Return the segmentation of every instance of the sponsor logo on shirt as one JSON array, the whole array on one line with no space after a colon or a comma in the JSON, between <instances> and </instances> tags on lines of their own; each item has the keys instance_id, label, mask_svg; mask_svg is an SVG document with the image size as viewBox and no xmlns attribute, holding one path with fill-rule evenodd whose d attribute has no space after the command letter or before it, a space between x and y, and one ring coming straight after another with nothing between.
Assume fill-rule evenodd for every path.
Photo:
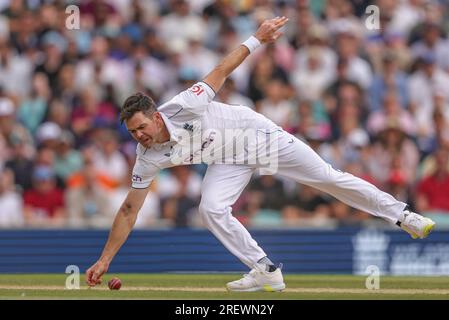
<instances>
[{"instance_id":1,"label":"sponsor logo on shirt","mask_svg":"<svg viewBox=\"0 0 449 320\"><path fill-rule=\"evenodd\" d=\"M189 89L190 91L198 96L204 92L204 89L199 85L195 85L193 86Z\"/></svg>"},{"instance_id":2,"label":"sponsor logo on shirt","mask_svg":"<svg viewBox=\"0 0 449 320\"><path fill-rule=\"evenodd\" d=\"M135 182L142 182L142 177L138 176L140 175L134 174L132 176L132 181Z\"/></svg>"}]
</instances>

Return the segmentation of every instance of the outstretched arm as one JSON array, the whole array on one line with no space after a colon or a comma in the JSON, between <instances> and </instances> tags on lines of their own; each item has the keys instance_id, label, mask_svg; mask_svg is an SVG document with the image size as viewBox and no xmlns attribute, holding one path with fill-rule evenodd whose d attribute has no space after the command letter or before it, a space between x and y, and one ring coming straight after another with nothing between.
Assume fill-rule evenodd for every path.
<instances>
[{"instance_id":1,"label":"outstretched arm","mask_svg":"<svg viewBox=\"0 0 449 320\"><path fill-rule=\"evenodd\" d=\"M285 17L276 17L276 18L264 21L256 32L255 35L246 41L241 45L226 56L202 81L206 83L216 92L218 92L231 72L237 68L253 50L255 50L259 45L276 41L282 34L282 32L277 31L284 26L289 19Z\"/></svg>"},{"instance_id":2,"label":"outstretched arm","mask_svg":"<svg viewBox=\"0 0 449 320\"><path fill-rule=\"evenodd\" d=\"M148 188L142 189L137 189L133 188L129 192L126 198L116 216L106 244L100 259L91 267L86 272L86 281L89 286L94 286L101 283L101 278L105 272L106 273L113 258L126 240L134 225L137 218L137 215L148 193Z\"/></svg>"}]
</instances>

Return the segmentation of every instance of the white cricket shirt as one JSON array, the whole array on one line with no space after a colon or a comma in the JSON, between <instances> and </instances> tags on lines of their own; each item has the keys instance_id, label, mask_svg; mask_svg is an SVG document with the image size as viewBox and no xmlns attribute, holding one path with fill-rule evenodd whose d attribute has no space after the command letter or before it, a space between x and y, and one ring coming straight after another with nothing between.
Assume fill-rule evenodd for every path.
<instances>
[{"instance_id":1,"label":"white cricket shirt","mask_svg":"<svg viewBox=\"0 0 449 320\"><path fill-rule=\"evenodd\" d=\"M160 170L178 165L184 165L205 162L203 163L250 164L257 165L258 158L267 156L268 150L276 150L277 135L282 129L264 116L244 106L229 105L213 101L215 93L205 82L198 82L158 108L164 122L170 134L170 141L160 144L155 144L148 148L138 144L136 151L137 155L132 177L132 188L147 188Z\"/></svg>"}]
</instances>

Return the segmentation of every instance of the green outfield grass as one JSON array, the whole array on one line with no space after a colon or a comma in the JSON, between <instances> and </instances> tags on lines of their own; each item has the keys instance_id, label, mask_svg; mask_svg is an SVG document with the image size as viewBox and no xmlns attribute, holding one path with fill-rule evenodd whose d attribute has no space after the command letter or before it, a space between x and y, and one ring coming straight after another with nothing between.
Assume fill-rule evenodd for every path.
<instances>
[{"instance_id":1,"label":"green outfield grass","mask_svg":"<svg viewBox=\"0 0 449 320\"><path fill-rule=\"evenodd\" d=\"M16 274L0 275L0 299L164 299L180 299L184 300L197 299L230 299L234 300L257 299L382 299L449 299L449 277L392 277L382 276L380 282L380 290L369 290L365 288L365 277L333 275L284 275L287 288L284 292L232 293L225 291L225 283L240 277L234 274L108 274L103 279L103 284L94 288L88 288L84 282L84 276L81 277L81 288L77 290L65 290L66 274L30 274L24 275ZM122 281L122 288L117 291L112 291L107 288L107 281L117 275Z\"/></svg>"}]
</instances>

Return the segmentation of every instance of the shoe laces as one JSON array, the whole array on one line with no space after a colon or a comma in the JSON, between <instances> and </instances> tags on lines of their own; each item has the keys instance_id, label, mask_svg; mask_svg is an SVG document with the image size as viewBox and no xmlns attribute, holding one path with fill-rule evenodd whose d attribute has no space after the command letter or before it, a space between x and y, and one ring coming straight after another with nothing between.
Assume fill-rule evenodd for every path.
<instances>
[{"instance_id":1,"label":"shoe laces","mask_svg":"<svg viewBox=\"0 0 449 320\"><path fill-rule=\"evenodd\" d=\"M255 279L255 272L256 274L257 270L252 270L248 273L242 275L244 276L240 279L235 281L237 282L236 283L242 284L246 282L244 281L250 281Z\"/></svg>"},{"instance_id":2,"label":"shoe laces","mask_svg":"<svg viewBox=\"0 0 449 320\"><path fill-rule=\"evenodd\" d=\"M257 274L263 274L267 272L265 271L259 270L255 268L251 270L250 271L250 272L246 274L244 274L242 279L240 279L240 281L244 281L245 279L250 278L255 279ZM280 270L282 270L283 266L282 262L281 264L280 262L277 268Z\"/></svg>"},{"instance_id":3,"label":"shoe laces","mask_svg":"<svg viewBox=\"0 0 449 320\"><path fill-rule=\"evenodd\" d=\"M262 274L263 272L259 270L255 269L251 269L253 270L250 270L250 272L243 275L243 279L241 280L248 278L256 278L256 274Z\"/></svg>"},{"instance_id":4,"label":"shoe laces","mask_svg":"<svg viewBox=\"0 0 449 320\"><path fill-rule=\"evenodd\" d=\"M255 278L256 274L262 274L263 272L259 270L255 269L252 269L249 273L244 276Z\"/></svg>"},{"instance_id":5,"label":"shoe laces","mask_svg":"<svg viewBox=\"0 0 449 320\"><path fill-rule=\"evenodd\" d=\"M420 225L420 224L422 221L419 216L418 216L414 214L411 214L407 216L407 220L406 224L411 227L419 229Z\"/></svg>"}]
</instances>

